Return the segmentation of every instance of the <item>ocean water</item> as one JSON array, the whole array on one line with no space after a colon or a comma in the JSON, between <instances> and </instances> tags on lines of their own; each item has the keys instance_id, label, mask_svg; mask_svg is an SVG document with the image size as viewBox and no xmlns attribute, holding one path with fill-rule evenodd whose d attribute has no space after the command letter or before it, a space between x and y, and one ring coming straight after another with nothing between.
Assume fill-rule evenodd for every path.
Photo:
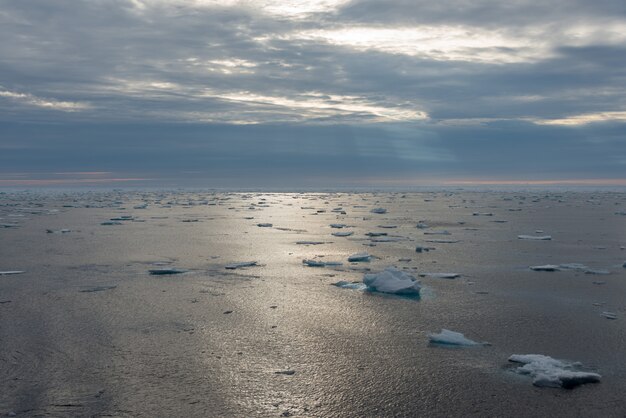
<instances>
[{"instance_id":1,"label":"ocean water","mask_svg":"<svg viewBox=\"0 0 626 418\"><path fill-rule=\"evenodd\" d=\"M0 414L14 413L18 416L309 416L313 417L470 416L626 416L626 316L626 194L611 192L531 192L317 193L256 193L140 191L53 193L15 192L0 194L0 271L24 271L0 276ZM540 354L584 364L583 369L601 374L601 382L568 389L534 387L530 377L517 374L508 358L514 354ZM393 265L421 280L423 298L409 298L333 286L337 281L360 282L364 273L380 271ZM430 345L427 335L446 328L492 345L460 348ZM531 266L581 263L581 268L549 272L530 270ZM307 267L304 259L342 262L341 266ZM348 263L348 257L363 251L373 256L369 262ZM180 268L184 274L152 275L150 269ZM425 273L459 273L456 279L418 276ZM226 270L227 264L254 261L258 265ZM551 240L521 240L518 235L551 236ZM337 231L354 232L345 238L331 235ZM602 312L614 313L616 319L608 319ZM370 238L371 231L388 234ZM387 213L370 212L383 207Z\"/></svg>"}]
</instances>

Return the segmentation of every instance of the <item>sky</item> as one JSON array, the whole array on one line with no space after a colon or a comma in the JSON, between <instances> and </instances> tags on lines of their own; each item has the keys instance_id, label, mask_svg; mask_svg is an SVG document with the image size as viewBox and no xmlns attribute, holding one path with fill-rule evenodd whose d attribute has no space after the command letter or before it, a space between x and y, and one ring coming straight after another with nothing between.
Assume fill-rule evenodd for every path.
<instances>
[{"instance_id":1,"label":"sky","mask_svg":"<svg viewBox=\"0 0 626 418\"><path fill-rule=\"evenodd\" d=\"M522 184L626 185L626 2L622 0L437 0L0 0L0 187L57 186L115 186L240 188L309 187L412 187L421 185Z\"/></svg>"}]
</instances>

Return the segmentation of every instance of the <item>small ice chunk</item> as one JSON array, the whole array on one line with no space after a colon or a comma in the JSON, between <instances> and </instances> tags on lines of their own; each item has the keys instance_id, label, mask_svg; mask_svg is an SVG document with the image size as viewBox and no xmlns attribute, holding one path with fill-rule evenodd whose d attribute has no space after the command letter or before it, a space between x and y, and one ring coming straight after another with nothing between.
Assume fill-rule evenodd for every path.
<instances>
[{"instance_id":1,"label":"small ice chunk","mask_svg":"<svg viewBox=\"0 0 626 418\"><path fill-rule=\"evenodd\" d=\"M340 229L346 227L346 224L330 224L330 227L333 228Z\"/></svg>"},{"instance_id":2,"label":"small ice chunk","mask_svg":"<svg viewBox=\"0 0 626 418\"><path fill-rule=\"evenodd\" d=\"M149 270L150 275L170 275L181 274L186 272L188 271L183 269L169 268L166 268L162 269L157 269Z\"/></svg>"},{"instance_id":3,"label":"small ice chunk","mask_svg":"<svg viewBox=\"0 0 626 418\"><path fill-rule=\"evenodd\" d=\"M387 209L383 208L375 208L370 211L371 213L380 214L385 214L387 211Z\"/></svg>"},{"instance_id":4,"label":"small ice chunk","mask_svg":"<svg viewBox=\"0 0 626 418\"><path fill-rule=\"evenodd\" d=\"M551 240L552 238L551 236L547 235L543 236L525 235L518 235L518 239L525 240Z\"/></svg>"},{"instance_id":5,"label":"small ice chunk","mask_svg":"<svg viewBox=\"0 0 626 418\"><path fill-rule=\"evenodd\" d=\"M96 286L80 290L80 292L87 293L97 292L109 290L114 289L118 286L115 285L104 285L100 286Z\"/></svg>"},{"instance_id":6,"label":"small ice chunk","mask_svg":"<svg viewBox=\"0 0 626 418\"><path fill-rule=\"evenodd\" d=\"M21 274L26 272L24 271L0 271L0 275L8 275Z\"/></svg>"},{"instance_id":7,"label":"small ice chunk","mask_svg":"<svg viewBox=\"0 0 626 418\"><path fill-rule=\"evenodd\" d=\"M601 313L601 316L605 317L605 318L613 320L617 319L617 315L615 313L607 311L605 311Z\"/></svg>"},{"instance_id":8,"label":"small ice chunk","mask_svg":"<svg viewBox=\"0 0 626 418\"><path fill-rule=\"evenodd\" d=\"M256 261L251 261L249 262L240 262L228 264L224 267L227 269L236 269L246 267L258 266Z\"/></svg>"},{"instance_id":9,"label":"small ice chunk","mask_svg":"<svg viewBox=\"0 0 626 418\"><path fill-rule=\"evenodd\" d=\"M425 230L424 235L450 235L452 234L448 231L446 230L443 230L439 231L426 231Z\"/></svg>"},{"instance_id":10,"label":"small ice chunk","mask_svg":"<svg viewBox=\"0 0 626 418\"><path fill-rule=\"evenodd\" d=\"M379 273L365 274L363 278L363 283L371 290L384 293L418 295L421 289L420 282L410 275L394 267L388 267Z\"/></svg>"},{"instance_id":11,"label":"small ice chunk","mask_svg":"<svg viewBox=\"0 0 626 418\"><path fill-rule=\"evenodd\" d=\"M460 274L456 273L420 273L419 276L422 277L438 278L445 279L454 279L460 277Z\"/></svg>"},{"instance_id":12,"label":"small ice chunk","mask_svg":"<svg viewBox=\"0 0 626 418\"><path fill-rule=\"evenodd\" d=\"M509 357L509 361L524 364L514 370L518 374L528 375L533 378L533 385L540 387L561 387L570 389L582 384L599 382L601 378L600 374L580 371L581 364L558 360L548 356L535 354L521 355L514 354Z\"/></svg>"},{"instance_id":13,"label":"small ice chunk","mask_svg":"<svg viewBox=\"0 0 626 418\"><path fill-rule=\"evenodd\" d=\"M274 225L271 223L258 223L257 226L260 227L271 227Z\"/></svg>"},{"instance_id":14,"label":"small ice chunk","mask_svg":"<svg viewBox=\"0 0 626 418\"><path fill-rule=\"evenodd\" d=\"M560 266L558 265L539 265L537 266L530 266L529 268L534 271L547 271L549 272L560 271Z\"/></svg>"},{"instance_id":15,"label":"small ice chunk","mask_svg":"<svg viewBox=\"0 0 626 418\"><path fill-rule=\"evenodd\" d=\"M585 272L585 274L598 275L607 275L611 274L611 272L607 270L595 269L586 269Z\"/></svg>"},{"instance_id":16,"label":"small ice chunk","mask_svg":"<svg viewBox=\"0 0 626 418\"><path fill-rule=\"evenodd\" d=\"M341 288L348 289L359 290L363 290L367 289L367 286L362 283L358 282L338 281L338 282L331 284L333 285Z\"/></svg>"},{"instance_id":17,"label":"small ice chunk","mask_svg":"<svg viewBox=\"0 0 626 418\"><path fill-rule=\"evenodd\" d=\"M103 223L102 221L100 225L108 226L117 225L122 225L122 222L116 221L104 221Z\"/></svg>"},{"instance_id":18,"label":"small ice chunk","mask_svg":"<svg viewBox=\"0 0 626 418\"><path fill-rule=\"evenodd\" d=\"M420 221L416 226L416 228L421 229L425 229L429 228L429 225L425 223Z\"/></svg>"},{"instance_id":19,"label":"small ice chunk","mask_svg":"<svg viewBox=\"0 0 626 418\"><path fill-rule=\"evenodd\" d=\"M367 253L363 252L365 253L357 253L349 256L348 259L349 262L353 262L370 261L370 260L372 256Z\"/></svg>"},{"instance_id":20,"label":"small ice chunk","mask_svg":"<svg viewBox=\"0 0 626 418\"><path fill-rule=\"evenodd\" d=\"M297 241L296 244L299 245L318 245L325 244L325 242L321 241Z\"/></svg>"},{"instance_id":21,"label":"small ice chunk","mask_svg":"<svg viewBox=\"0 0 626 418\"><path fill-rule=\"evenodd\" d=\"M493 213L489 212L475 212L471 215L476 216L493 216Z\"/></svg>"},{"instance_id":22,"label":"small ice chunk","mask_svg":"<svg viewBox=\"0 0 626 418\"><path fill-rule=\"evenodd\" d=\"M346 237L350 236L354 234L354 232L348 231L340 231L342 232L338 232L332 233L333 236L342 237Z\"/></svg>"},{"instance_id":23,"label":"small ice chunk","mask_svg":"<svg viewBox=\"0 0 626 418\"><path fill-rule=\"evenodd\" d=\"M589 268L583 264L579 263L563 263L565 264L560 264L558 267L562 269L571 270L585 270Z\"/></svg>"},{"instance_id":24,"label":"small ice chunk","mask_svg":"<svg viewBox=\"0 0 626 418\"><path fill-rule=\"evenodd\" d=\"M428 334L429 339L430 343L451 345L460 346L469 346L484 345L481 343L476 342L465 337L462 333L451 331L446 329L442 329L440 333L436 334L434 333Z\"/></svg>"},{"instance_id":25,"label":"small ice chunk","mask_svg":"<svg viewBox=\"0 0 626 418\"><path fill-rule=\"evenodd\" d=\"M71 230L69 229L65 229L55 230L47 229L46 232L49 233L63 234L71 232Z\"/></svg>"},{"instance_id":26,"label":"small ice chunk","mask_svg":"<svg viewBox=\"0 0 626 418\"><path fill-rule=\"evenodd\" d=\"M385 232L368 232L364 234L367 236L372 237L388 236L387 235L389 234Z\"/></svg>"},{"instance_id":27,"label":"small ice chunk","mask_svg":"<svg viewBox=\"0 0 626 418\"><path fill-rule=\"evenodd\" d=\"M451 244L461 242L458 240L438 239L431 239L429 240L425 240L425 242L434 243L447 244Z\"/></svg>"},{"instance_id":28,"label":"small ice chunk","mask_svg":"<svg viewBox=\"0 0 626 418\"><path fill-rule=\"evenodd\" d=\"M341 262L337 262L327 261L329 262L317 260L305 259L302 263L310 267L316 267L337 266L341 266L342 264Z\"/></svg>"},{"instance_id":29,"label":"small ice chunk","mask_svg":"<svg viewBox=\"0 0 626 418\"><path fill-rule=\"evenodd\" d=\"M415 251L418 253L427 252L431 249L429 247L417 246Z\"/></svg>"}]
</instances>

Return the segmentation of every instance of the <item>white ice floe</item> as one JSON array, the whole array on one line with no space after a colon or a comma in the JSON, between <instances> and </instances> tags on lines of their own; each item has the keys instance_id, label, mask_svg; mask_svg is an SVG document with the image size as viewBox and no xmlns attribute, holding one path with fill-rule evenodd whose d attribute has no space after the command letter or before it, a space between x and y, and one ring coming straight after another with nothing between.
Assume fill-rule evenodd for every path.
<instances>
[{"instance_id":1,"label":"white ice floe","mask_svg":"<svg viewBox=\"0 0 626 418\"><path fill-rule=\"evenodd\" d=\"M260 227L268 227L268 228L273 226L273 224L269 223L258 223L257 226Z\"/></svg>"},{"instance_id":2,"label":"white ice floe","mask_svg":"<svg viewBox=\"0 0 626 418\"><path fill-rule=\"evenodd\" d=\"M546 271L550 272L559 271L561 270L559 266L560 265L548 265L550 264L546 265L530 266L529 268L534 271Z\"/></svg>"},{"instance_id":3,"label":"white ice floe","mask_svg":"<svg viewBox=\"0 0 626 418\"><path fill-rule=\"evenodd\" d=\"M476 216L493 216L493 213L487 212L482 213L478 212L475 212L471 215Z\"/></svg>"},{"instance_id":4,"label":"white ice floe","mask_svg":"<svg viewBox=\"0 0 626 418\"><path fill-rule=\"evenodd\" d=\"M419 295L420 289L421 289L420 282L412 276L394 267L388 267L380 273L365 274L363 278L363 283L367 286L369 290L393 294L398 294Z\"/></svg>"},{"instance_id":5,"label":"white ice floe","mask_svg":"<svg viewBox=\"0 0 626 418\"><path fill-rule=\"evenodd\" d=\"M341 262L337 262L327 261L329 262L317 260L305 259L302 263L310 267L316 267L337 266L341 266L342 264Z\"/></svg>"},{"instance_id":6,"label":"white ice floe","mask_svg":"<svg viewBox=\"0 0 626 418\"><path fill-rule=\"evenodd\" d=\"M327 242L319 241L297 241L296 244L299 245L319 245L324 244Z\"/></svg>"},{"instance_id":7,"label":"white ice floe","mask_svg":"<svg viewBox=\"0 0 626 418\"><path fill-rule=\"evenodd\" d=\"M385 214L387 211L387 209L383 208L375 208L370 211L371 213L380 214Z\"/></svg>"},{"instance_id":8,"label":"white ice floe","mask_svg":"<svg viewBox=\"0 0 626 418\"><path fill-rule=\"evenodd\" d=\"M330 234L337 237L346 237L350 236L354 234L354 232L348 231L339 231L341 232L337 232Z\"/></svg>"},{"instance_id":9,"label":"white ice floe","mask_svg":"<svg viewBox=\"0 0 626 418\"><path fill-rule=\"evenodd\" d=\"M585 272L585 274L599 275L607 275L611 274L611 272L607 270L597 269L586 269Z\"/></svg>"},{"instance_id":10,"label":"white ice floe","mask_svg":"<svg viewBox=\"0 0 626 418\"><path fill-rule=\"evenodd\" d=\"M518 237L516 238L523 240L550 240L553 238L549 235L540 236L528 235L518 235Z\"/></svg>"},{"instance_id":11,"label":"white ice floe","mask_svg":"<svg viewBox=\"0 0 626 418\"><path fill-rule=\"evenodd\" d=\"M418 253L427 252L431 250L432 249L428 247L418 246L417 246L415 250Z\"/></svg>"},{"instance_id":12,"label":"white ice floe","mask_svg":"<svg viewBox=\"0 0 626 418\"><path fill-rule=\"evenodd\" d=\"M63 234L71 232L71 230L69 229L65 229L55 230L47 229L46 232L48 233Z\"/></svg>"},{"instance_id":13,"label":"white ice floe","mask_svg":"<svg viewBox=\"0 0 626 418\"><path fill-rule=\"evenodd\" d=\"M447 244L451 244L461 242L458 240L438 239L431 239L429 240L425 240L425 242L434 243Z\"/></svg>"},{"instance_id":14,"label":"white ice floe","mask_svg":"<svg viewBox=\"0 0 626 418\"><path fill-rule=\"evenodd\" d=\"M359 290L363 290L367 289L367 286L362 283L358 282L338 281L338 282L331 284L333 285L341 288L348 289Z\"/></svg>"},{"instance_id":15,"label":"white ice floe","mask_svg":"<svg viewBox=\"0 0 626 418\"><path fill-rule=\"evenodd\" d=\"M250 261L248 262L240 262L228 264L224 267L227 269L232 269L230 270L246 267L258 266L256 261Z\"/></svg>"},{"instance_id":16,"label":"white ice floe","mask_svg":"<svg viewBox=\"0 0 626 418\"><path fill-rule=\"evenodd\" d=\"M24 271L0 271L0 275L8 275L21 274L26 272Z\"/></svg>"},{"instance_id":17,"label":"white ice floe","mask_svg":"<svg viewBox=\"0 0 626 418\"><path fill-rule=\"evenodd\" d=\"M615 313L607 311L605 311L601 313L601 316L605 317L605 318L613 320L617 319L617 315Z\"/></svg>"},{"instance_id":18,"label":"white ice floe","mask_svg":"<svg viewBox=\"0 0 626 418\"><path fill-rule=\"evenodd\" d=\"M450 235L452 234L448 231L446 230L443 230L439 231L426 231L425 230L424 235Z\"/></svg>"},{"instance_id":19,"label":"white ice floe","mask_svg":"<svg viewBox=\"0 0 626 418\"><path fill-rule=\"evenodd\" d=\"M346 227L346 224L330 224L330 227L333 228L340 229Z\"/></svg>"},{"instance_id":20,"label":"white ice floe","mask_svg":"<svg viewBox=\"0 0 626 418\"><path fill-rule=\"evenodd\" d=\"M432 343L436 344L440 344L460 346L466 346L487 345L484 343L480 343L469 339L465 337L462 333L451 331L443 328L439 334L433 333L428 334L429 340Z\"/></svg>"},{"instance_id":21,"label":"white ice floe","mask_svg":"<svg viewBox=\"0 0 626 418\"><path fill-rule=\"evenodd\" d=\"M460 274L456 273L420 273L419 276L422 277L438 278L445 279L454 279L460 277Z\"/></svg>"},{"instance_id":22,"label":"white ice floe","mask_svg":"<svg viewBox=\"0 0 626 418\"><path fill-rule=\"evenodd\" d=\"M555 387L572 388L579 385L587 383L595 383L600 381L601 376L596 373L581 371L582 364L558 360L548 356L536 354L519 355L515 354L509 357L509 361L522 364L524 365L513 370L518 374L528 375L533 378L533 385L540 387Z\"/></svg>"},{"instance_id":23,"label":"white ice floe","mask_svg":"<svg viewBox=\"0 0 626 418\"><path fill-rule=\"evenodd\" d=\"M348 257L348 261L351 262L371 261L370 260L372 256L367 253L358 253L351 255Z\"/></svg>"}]
</instances>

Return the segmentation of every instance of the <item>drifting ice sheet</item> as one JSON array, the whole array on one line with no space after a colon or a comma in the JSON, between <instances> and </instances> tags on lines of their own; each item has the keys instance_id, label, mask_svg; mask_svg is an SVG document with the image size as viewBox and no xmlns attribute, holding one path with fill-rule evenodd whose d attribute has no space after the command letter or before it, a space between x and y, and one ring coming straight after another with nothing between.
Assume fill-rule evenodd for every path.
<instances>
[{"instance_id":1,"label":"drifting ice sheet","mask_svg":"<svg viewBox=\"0 0 626 418\"><path fill-rule=\"evenodd\" d=\"M410 275L394 267L387 267L385 270L379 273L369 274L365 274L363 278L363 283L371 290L384 293L418 295L421 289L420 282Z\"/></svg>"},{"instance_id":2,"label":"drifting ice sheet","mask_svg":"<svg viewBox=\"0 0 626 418\"><path fill-rule=\"evenodd\" d=\"M367 253L358 253L351 255L348 257L348 261L351 262L370 261L371 257L372 256Z\"/></svg>"},{"instance_id":3,"label":"drifting ice sheet","mask_svg":"<svg viewBox=\"0 0 626 418\"><path fill-rule=\"evenodd\" d=\"M572 363L552 358L548 356L535 354L519 355L513 355L509 357L509 361L524 364L514 370L518 374L528 375L533 378L533 385L540 387L555 387L572 388L582 384L599 382L601 378L600 374L581 371L579 369L582 365L579 363Z\"/></svg>"},{"instance_id":4,"label":"drifting ice sheet","mask_svg":"<svg viewBox=\"0 0 626 418\"><path fill-rule=\"evenodd\" d=\"M246 267L250 267L258 265L256 261L251 261L249 262L244 262L232 263L225 266L226 269L236 269Z\"/></svg>"}]
</instances>

